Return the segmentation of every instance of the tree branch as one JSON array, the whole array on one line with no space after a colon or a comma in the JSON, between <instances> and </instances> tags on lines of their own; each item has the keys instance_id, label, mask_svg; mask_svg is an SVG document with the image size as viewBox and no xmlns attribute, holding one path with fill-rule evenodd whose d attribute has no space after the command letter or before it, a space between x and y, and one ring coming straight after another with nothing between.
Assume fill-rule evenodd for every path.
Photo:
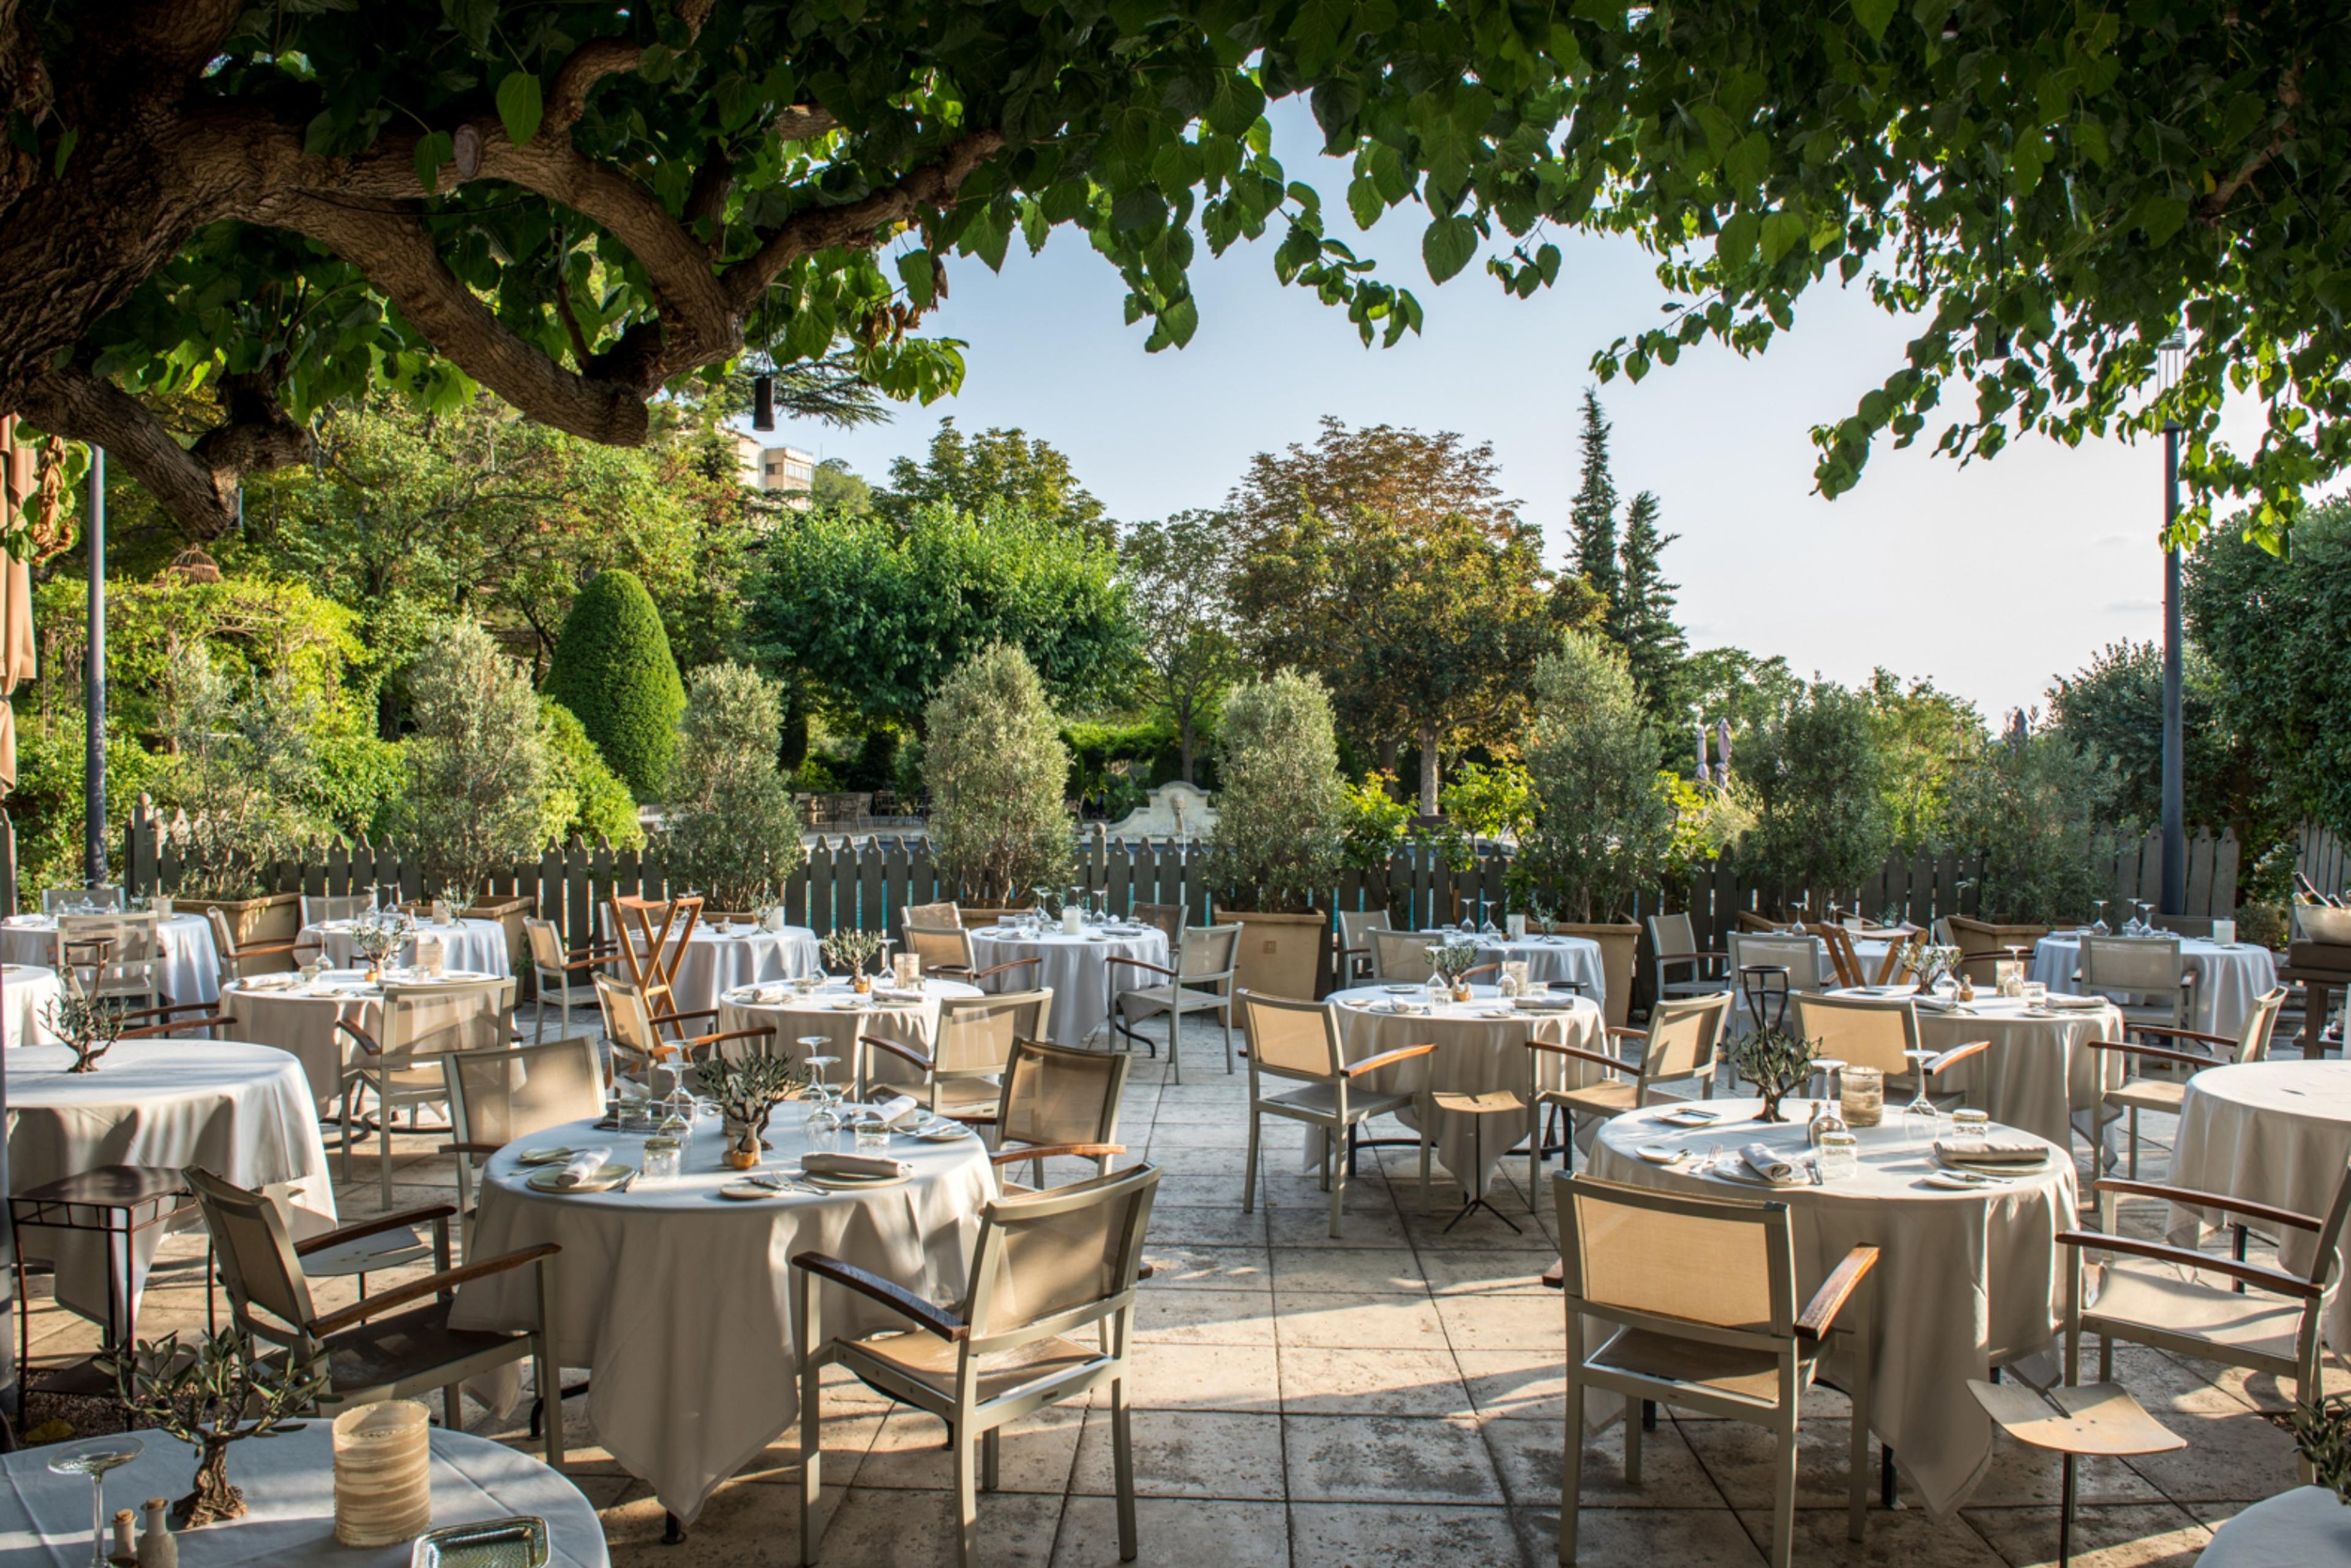
<instances>
[{"instance_id":1,"label":"tree branch","mask_svg":"<svg viewBox=\"0 0 2351 1568\"><path fill-rule=\"evenodd\" d=\"M2218 225L2234 198L2259 172L2269 165L2294 132L2291 118L2281 123L2265 146L2247 159L2241 166L2196 204L2199 222L2209 227ZM2290 114L2303 103L2300 85L2304 63L2296 61L2286 69L2280 80L2278 99Z\"/></svg>"}]
</instances>

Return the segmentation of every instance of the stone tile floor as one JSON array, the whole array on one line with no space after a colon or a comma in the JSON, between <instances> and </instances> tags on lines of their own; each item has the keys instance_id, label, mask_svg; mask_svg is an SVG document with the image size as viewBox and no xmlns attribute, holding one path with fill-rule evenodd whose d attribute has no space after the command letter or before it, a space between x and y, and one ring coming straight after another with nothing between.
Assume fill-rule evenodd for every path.
<instances>
[{"instance_id":1,"label":"stone tile floor","mask_svg":"<svg viewBox=\"0 0 2351 1568\"><path fill-rule=\"evenodd\" d=\"M1425 1212L1410 1151L1365 1160L1346 1200L1343 1239L1326 1236L1326 1197L1299 1167L1297 1134L1273 1136L1258 1213L1239 1212L1239 1168L1246 1134L1246 1071L1226 1077L1213 1029L1195 1020L1180 1086L1150 1057L1136 1060L1120 1138L1165 1171L1147 1252L1155 1268L1137 1318L1133 1387L1143 1563L1355 1568L1389 1564L1542 1564L1553 1561L1563 1422L1562 1308L1538 1278L1557 1257L1548 1192L1530 1206L1523 1157L1505 1163L1494 1200L1520 1230L1481 1212L1446 1230L1460 1194L1442 1177ZM2085 1468L2074 1562L2090 1568L2189 1564L2219 1521L2295 1482L2292 1443L2276 1420L2287 1403L2271 1381L2131 1348L2118 1355L2118 1377L2189 1444L2183 1453ZM1769 1528L1768 1439L1756 1429L1667 1412L1645 1447L1645 1484L1625 1486L1619 1430L1586 1437L1582 1562L1599 1567L1761 1563ZM1797 1561L2015 1568L2055 1560L2057 1459L2004 1446L1968 1507L1941 1522L1911 1507L1871 1511L1865 1547L1844 1539L1844 1401L1820 1390L1805 1405ZM844 1381L827 1396L825 1562L872 1568L950 1563L950 1473L940 1425ZM1106 1410L1049 1409L1006 1434L1000 1491L981 1497L989 1563L1105 1566L1117 1561ZM661 1507L603 1454L575 1400L569 1425L573 1476L603 1515L616 1563L679 1568L795 1562L798 1513L795 1434L787 1435L712 1500L683 1545L664 1546ZM202 1248L185 1238L169 1242L141 1318L141 1336L203 1324ZM429 1135L396 1143L394 1206L452 1200L455 1177ZM35 1357L88 1345L91 1326L55 1308L37 1278L31 1317ZM361 1153L337 1199L346 1220L379 1211L374 1158ZM2142 1173L2160 1180L2170 1129L2152 1123ZM473 1430L525 1443L522 1428L468 1406ZM2147 1204L2125 1210L2125 1228L2153 1235L2161 1213ZM320 1299L338 1305L350 1288L337 1281Z\"/></svg>"}]
</instances>

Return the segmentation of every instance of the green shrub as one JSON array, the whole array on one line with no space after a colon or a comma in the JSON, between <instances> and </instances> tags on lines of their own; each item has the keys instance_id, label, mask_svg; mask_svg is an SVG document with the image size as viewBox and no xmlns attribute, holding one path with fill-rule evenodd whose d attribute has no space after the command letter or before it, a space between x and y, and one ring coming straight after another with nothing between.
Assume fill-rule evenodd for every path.
<instances>
[{"instance_id":1,"label":"green shrub","mask_svg":"<svg viewBox=\"0 0 2351 1568\"><path fill-rule=\"evenodd\" d=\"M1526 750L1535 815L1510 868L1514 893L1574 920L1609 920L1624 913L1635 894L1656 884L1674 844L1676 811L1655 765L1660 742L1623 654L1598 634L1569 631L1557 652L1538 660L1533 675L1534 714Z\"/></svg>"},{"instance_id":2,"label":"green shrub","mask_svg":"<svg viewBox=\"0 0 2351 1568\"><path fill-rule=\"evenodd\" d=\"M822 794L843 792L843 786L839 776L826 758L813 754L802 759L793 772L792 788L799 793Z\"/></svg>"},{"instance_id":3,"label":"green shrub","mask_svg":"<svg viewBox=\"0 0 2351 1568\"><path fill-rule=\"evenodd\" d=\"M323 836L321 825L303 810L301 801L317 794L318 766L309 737L318 718L319 699L299 690L286 670L240 680L214 664L206 643L195 641L174 647L161 674L166 703L161 716L174 748L161 793L163 803L182 810L166 832L181 861L174 892L201 898L244 898L263 893L262 874L275 862L298 858L306 845Z\"/></svg>"},{"instance_id":4,"label":"green shrub","mask_svg":"<svg viewBox=\"0 0 2351 1568\"><path fill-rule=\"evenodd\" d=\"M1341 856L1343 866L1362 872L1379 873L1388 870L1395 852L1405 843L1407 827L1414 814L1411 806L1395 797L1395 776L1392 771L1374 770L1364 772L1359 784L1343 786Z\"/></svg>"},{"instance_id":5,"label":"green shrub","mask_svg":"<svg viewBox=\"0 0 2351 1568\"><path fill-rule=\"evenodd\" d=\"M639 579L625 570L611 570L598 574L575 599L559 634L545 682L545 692L571 710L612 769L640 800L661 800L672 766L684 691L658 611Z\"/></svg>"},{"instance_id":6,"label":"green shrub","mask_svg":"<svg viewBox=\"0 0 2351 1568\"><path fill-rule=\"evenodd\" d=\"M437 629L411 670L414 732L406 739L407 785L394 819L436 891L471 896L482 893L519 862L535 860L542 852L553 769L540 732L538 699L524 674L475 622L453 621Z\"/></svg>"},{"instance_id":7,"label":"green shrub","mask_svg":"<svg viewBox=\"0 0 2351 1568\"><path fill-rule=\"evenodd\" d=\"M924 761L930 802L927 826L940 878L964 898L987 904L1009 904L1034 885L1064 882L1072 850L1071 821L1064 797L1071 759L1034 667L1017 646L1000 643L986 648L947 677L927 707Z\"/></svg>"},{"instance_id":8,"label":"green shrub","mask_svg":"<svg viewBox=\"0 0 2351 1568\"><path fill-rule=\"evenodd\" d=\"M1329 696L1320 679L1284 669L1269 678L1235 686L1225 700L1220 739L1222 789L1215 800L1218 820L1211 841L1217 855L1209 869L1219 908L1263 913L1303 912L1332 889L1339 869L1345 806Z\"/></svg>"},{"instance_id":9,"label":"green shrub","mask_svg":"<svg viewBox=\"0 0 2351 1568\"><path fill-rule=\"evenodd\" d=\"M2053 730L2025 736L2012 733L1995 742L1958 774L1951 793L1951 817L1959 842L1983 848L1986 859L1979 892L1979 915L1996 922L2054 923L2088 916L2095 901L2111 891L2101 883L2099 825L2113 804L2116 785L2112 767Z\"/></svg>"},{"instance_id":10,"label":"green shrub","mask_svg":"<svg viewBox=\"0 0 2351 1568\"><path fill-rule=\"evenodd\" d=\"M539 704L539 729L549 760L549 788L543 826L544 837L559 842L577 838L592 845L601 839L618 848L641 848L645 841L635 801L624 781L608 765L576 716L561 704L542 695Z\"/></svg>"},{"instance_id":11,"label":"green shrub","mask_svg":"<svg viewBox=\"0 0 2351 1568\"><path fill-rule=\"evenodd\" d=\"M1755 790L1758 819L1742 849L1742 863L1752 880L1776 879L1791 889L1810 889L1816 910L1829 898L1849 894L1880 868L1893 843L1893 827L1886 798L1886 758L1878 741L1876 718L1867 699L1832 682L1810 684L1762 725L1740 758L1740 774Z\"/></svg>"},{"instance_id":12,"label":"green shrub","mask_svg":"<svg viewBox=\"0 0 2351 1568\"><path fill-rule=\"evenodd\" d=\"M743 665L724 663L696 670L679 729L675 771L661 846L671 876L705 894L719 910L755 910L778 900L786 879L806 861L801 825L776 759L783 717L782 689Z\"/></svg>"},{"instance_id":13,"label":"green shrub","mask_svg":"<svg viewBox=\"0 0 2351 1568\"><path fill-rule=\"evenodd\" d=\"M79 708L65 707L45 716L28 704L20 704L16 734L18 779L5 803L16 834L19 900L25 908L38 911L42 889L83 883L85 725ZM133 738L110 727L107 739L108 812L111 827L106 840L110 880L120 880L122 871L122 824L141 793L157 788L172 759L150 753Z\"/></svg>"}]
</instances>

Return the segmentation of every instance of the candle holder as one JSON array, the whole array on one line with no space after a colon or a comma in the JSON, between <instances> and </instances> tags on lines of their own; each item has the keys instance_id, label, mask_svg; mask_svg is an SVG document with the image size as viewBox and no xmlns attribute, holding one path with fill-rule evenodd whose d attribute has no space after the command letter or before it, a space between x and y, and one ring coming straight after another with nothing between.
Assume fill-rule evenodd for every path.
<instances>
[{"instance_id":1,"label":"candle holder","mask_svg":"<svg viewBox=\"0 0 2351 1568\"><path fill-rule=\"evenodd\" d=\"M340 1544L355 1547L384 1546L413 1539L432 1526L428 1407L415 1400L391 1400L361 1406L339 1415L332 1423L335 1537Z\"/></svg>"}]
</instances>

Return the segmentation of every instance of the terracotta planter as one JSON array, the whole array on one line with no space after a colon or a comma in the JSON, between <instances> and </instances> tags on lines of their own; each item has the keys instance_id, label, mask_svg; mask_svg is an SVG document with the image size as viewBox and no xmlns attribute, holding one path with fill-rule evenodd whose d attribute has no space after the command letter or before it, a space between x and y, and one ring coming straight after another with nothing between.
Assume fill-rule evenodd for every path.
<instances>
[{"instance_id":1,"label":"terracotta planter","mask_svg":"<svg viewBox=\"0 0 2351 1568\"><path fill-rule=\"evenodd\" d=\"M1592 939L1600 946L1606 997L1604 1013L1608 1024L1624 1028L1628 1022L1640 929L1635 924L1584 923L1561 923L1557 928L1562 934Z\"/></svg>"},{"instance_id":2,"label":"terracotta planter","mask_svg":"<svg viewBox=\"0 0 2351 1568\"><path fill-rule=\"evenodd\" d=\"M1213 911L1216 924L1238 923L1243 926L1236 963L1236 988L1259 994L1298 999L1317 999L1329 991L1329 915L1317 910L1296 915L1219 910Z\"/></svg>"},{"instance_id":3,"label":"terracotta planter","mask_svg":"<svg viewBox=\"0 0 2351 1568\"><path fill-rule=\"evenodd\" d=\"M293 942L300 931L300 894L284 893L246 899L210 899L173 897L174 913L204 916L215 908L222 912L240 949L256 944L267 945ZM250 960L244 967L247 974L289 971L298 967L294 957L281 955Z\"/></svg>"}]
</instances>

